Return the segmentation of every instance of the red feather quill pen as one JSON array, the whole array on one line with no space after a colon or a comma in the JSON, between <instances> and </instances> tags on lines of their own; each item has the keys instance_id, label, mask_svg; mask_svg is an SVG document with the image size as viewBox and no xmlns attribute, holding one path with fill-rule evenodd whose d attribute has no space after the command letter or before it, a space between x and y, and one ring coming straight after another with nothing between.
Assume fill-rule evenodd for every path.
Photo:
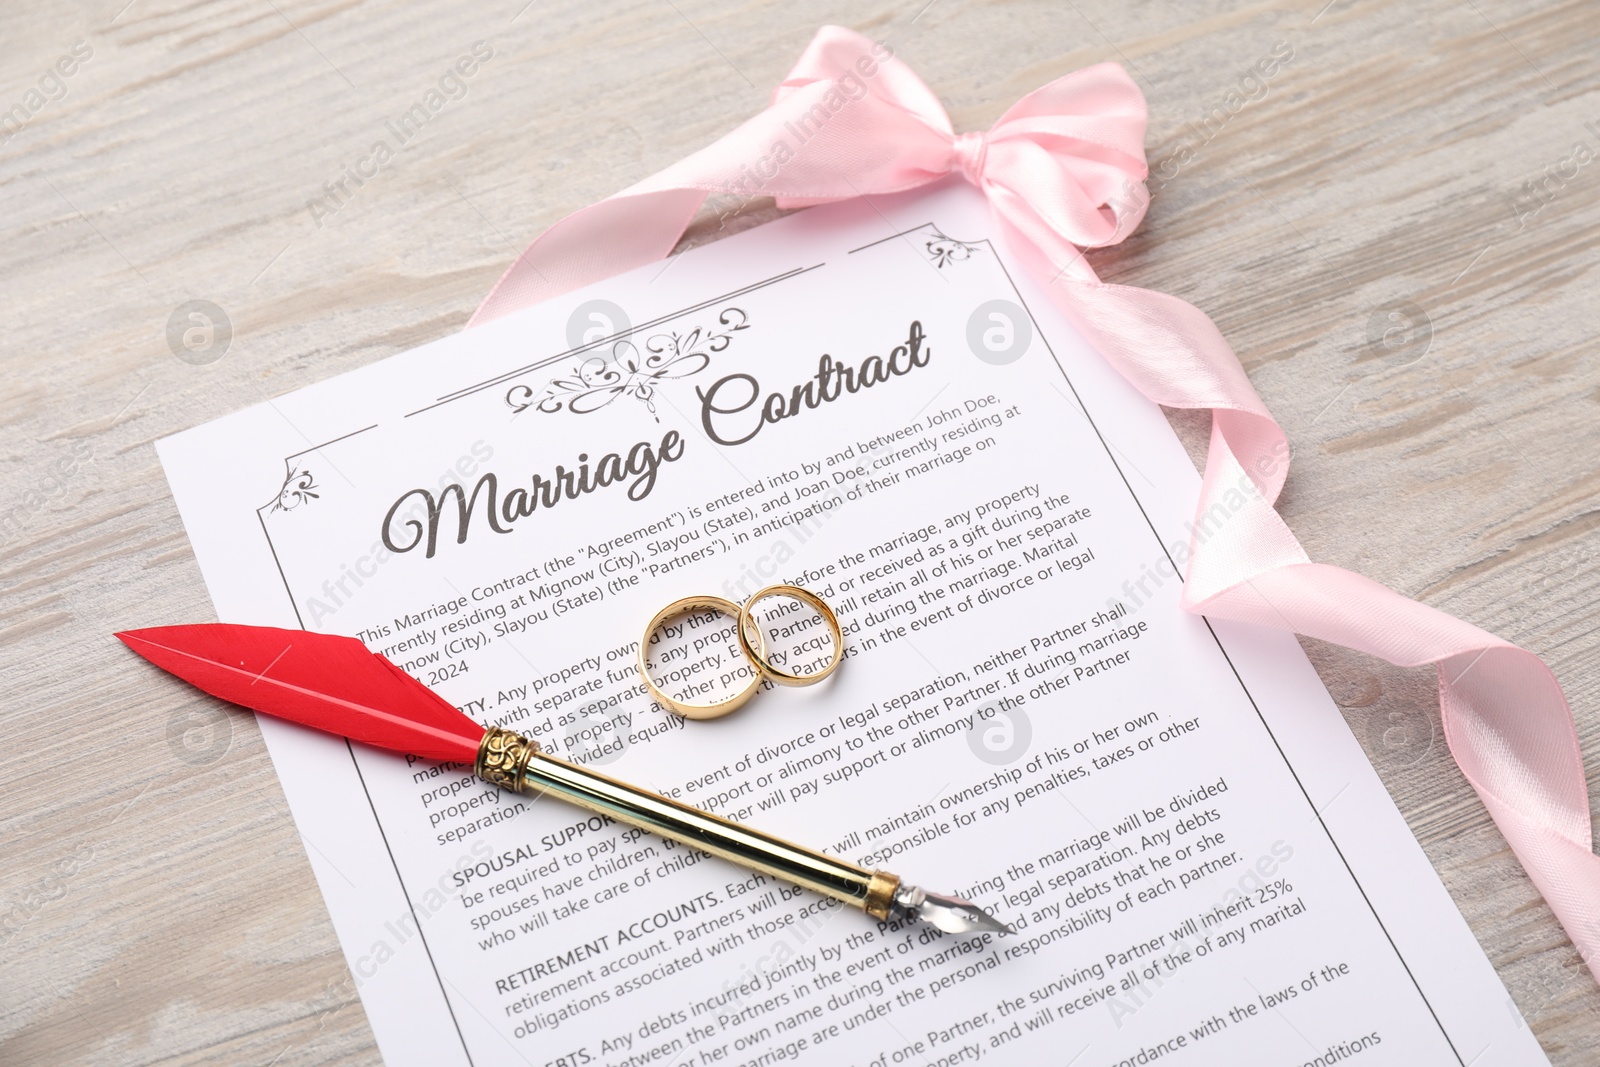
<instances>
[{"instance_id":1,"label":"red feather quill pen","mask_svg":"<svg viewBox=\"0 0 1600 1067\"><path fill-rule=\"evenodd\" d=\"M227 624L198 624L143 629L115 634L136 654L213 695L253 710L386 749L441 761L466 763L489 782L516 791L554 795L586 809L656 833L833 897L881 920L913 916L948 932L1011 931L972 902L902 884L897 876L864 868L793 844L546 754L533 739L480 725L356 639L309 632Z\"/></svg>"},{"instance_id":2,"label":"red feather quill pen","mask_svg":"<svg viewBox=\"0 0 1600 1067\"><path fill-rule=\"evenodd\" d=\"M141 629L115 634L128 647L151 662L207 692L235 704L375 746L436 760L473 763L486 729L356 639L308 632L228 624L198 624Z\"/></svg>"}]
</instances>

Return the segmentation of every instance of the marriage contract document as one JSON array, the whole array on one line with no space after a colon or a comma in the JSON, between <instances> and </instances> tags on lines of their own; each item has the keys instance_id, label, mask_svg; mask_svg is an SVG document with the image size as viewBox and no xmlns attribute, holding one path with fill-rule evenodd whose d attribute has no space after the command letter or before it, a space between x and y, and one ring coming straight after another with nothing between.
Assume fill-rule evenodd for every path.
<instances>
[{"instance_id":1,"label":"marriage contract document","mask_svg":"<svg viewBox=\"0 0 1600 1067\"><path fill-rule=\"evenodd\" d=\"M813 209L165 439L159 451L220 619L356 635L480 721L533 736L554 753L768 831L978 902L1016 927L1015 935L958 937L887 923L569 806L498 791L459 766L405 759L265 719L262 728L382 1054L390 1064L564 1067L1033 1064L1076 1065L1524 1065L1546 1060L1292 636L1184 614L1177 605L1190 538L1215 536L1252 491L1247 482L1197 519L1198 475L1160 412L1117 376L1008 257L978 193L949 185L923 194ZM824 685L766 692L730 718L689 723L652 704L633 667L645 622L668 601L705 592L740 599L775 581L804 584L838 608L848 658ZM744 668L727 618L689 615L648 639L654 678L675 697L706 702L738 686ZM800 663L828 641L814 617L771 600L766 627L773 654Z\"/></svg>"}]
</instances>

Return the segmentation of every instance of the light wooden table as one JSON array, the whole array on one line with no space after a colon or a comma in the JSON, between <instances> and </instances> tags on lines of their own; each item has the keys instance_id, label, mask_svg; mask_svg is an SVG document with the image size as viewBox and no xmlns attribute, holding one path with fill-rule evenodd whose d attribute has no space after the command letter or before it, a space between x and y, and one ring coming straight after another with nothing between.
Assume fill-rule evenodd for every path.
<instances>
[{"instance_id":1,"label":"light wooden table","mask_svg":"<svg viewBox=\"0 0 1600 1067\"><path fill-rule=\"evenodd\" d=\"M1016 3L629 3L448 4L391 0L104 0L0 7L0 104L27 119L0 128L3 425L0 429L0 783L0 1063L373 1063L374 1043L255 724L196 698L112 644L113 629L213 616L151 443L159 437L457 330L517 249L559 216L661 168L755 112L818 24L837 21L889 40L942 95L960 130L987 126L1015 97L1071 69L1108 58L1125 63L1150 99L1154 207L1134 238L1093 258L1105 276L1181 295L1213 314L1299 449L1282 510L1315 558L1349 566L1540 652L1567 687L1600 797L1600 637L1592 614L1600 596L1600 365L1596 238L1600 219L1600 20L1586 0L1129 4L1122 0ZM1450 760L1438 735L1433 676L1308 642L1314 661L1554 1063L1600 1063L1600 994ZM330 196L334 182L478 40L493 50L465 86L372 180ZM232 336L222 359L200 367L174 358L168 318L193 299L224 309ZM1293 55L1269 81L1243 81L1246 70L1275 51ZM1174 420L1198 453L1204 418Z\"/></svg>"}]
</instances>

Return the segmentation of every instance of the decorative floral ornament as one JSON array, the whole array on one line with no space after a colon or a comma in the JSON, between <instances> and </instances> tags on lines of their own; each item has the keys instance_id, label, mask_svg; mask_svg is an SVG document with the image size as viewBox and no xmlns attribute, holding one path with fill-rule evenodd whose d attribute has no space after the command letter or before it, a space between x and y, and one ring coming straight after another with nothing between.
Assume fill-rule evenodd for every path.
<instances>
[{"instance_id":1,"label":"decorative floral ornament","mask_svg":"<svg viewBox=\"0 0 1600 1067\"><path fill-rule=\"evenodd\" d=\"M319 488L309 470L299 467L291 467L278 496L271 506L271 511L290 511L315 499L319 499L319 494L313 490Z\"/></svg>"},{"instance_id":2,"label":"decorative floral ornament","mask_svg":"<svg viewBox=\"0 0 1600 1067\"><path fill-rule=\"evenodd\" d=\"M740 308L728 307L717 316L720 329L694 328L685 333L671 331L650 336L642 354L628 337L614 343L611 357L591 356L578 363L568 375L552 379L539 394L526 384L513 385L504 397L508 406L518 414L532 407L543 413L556 413L564 409L575 414L588 414L605 407L624 395L639 400L659 423L654 400L657 383L696 375L710 364L710 355L723 351L731 344L731 334L748 328L748 315Z\"/></svg>"},{"instance_id":3,"label":"decorative floral ornament","mask_svg":"<svg viewBox=\"0 0 1600 1067\"><path fill-rule=\"evenodd\" d=\"M936 267L943 269L947 264L967 260L976 252L980 250L982 246L957 240L949 237L935 229L932 236L926 241L925 246L929 255Z\"/></svg>"}]
</instances>

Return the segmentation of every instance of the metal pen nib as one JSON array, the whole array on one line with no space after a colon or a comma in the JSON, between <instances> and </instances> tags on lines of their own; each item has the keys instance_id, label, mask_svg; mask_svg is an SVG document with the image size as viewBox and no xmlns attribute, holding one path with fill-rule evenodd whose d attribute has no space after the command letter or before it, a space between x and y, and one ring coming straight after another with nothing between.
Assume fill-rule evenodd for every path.
<instances>
[{"instance_id":1,"label":"metal pen nib","mask_svg":"<svg viewBox=\"0 0 1600 1067\"><path fill-rule=\"evenodd\" d=\"M992 916L977 905L962 898L929 892L919 887L902 884L894 891L891 917L903 916L922 920L944 932L956 934L985 931L1007 934L1015 933L1013 928Z\"/></svg>"}]
</instances>

